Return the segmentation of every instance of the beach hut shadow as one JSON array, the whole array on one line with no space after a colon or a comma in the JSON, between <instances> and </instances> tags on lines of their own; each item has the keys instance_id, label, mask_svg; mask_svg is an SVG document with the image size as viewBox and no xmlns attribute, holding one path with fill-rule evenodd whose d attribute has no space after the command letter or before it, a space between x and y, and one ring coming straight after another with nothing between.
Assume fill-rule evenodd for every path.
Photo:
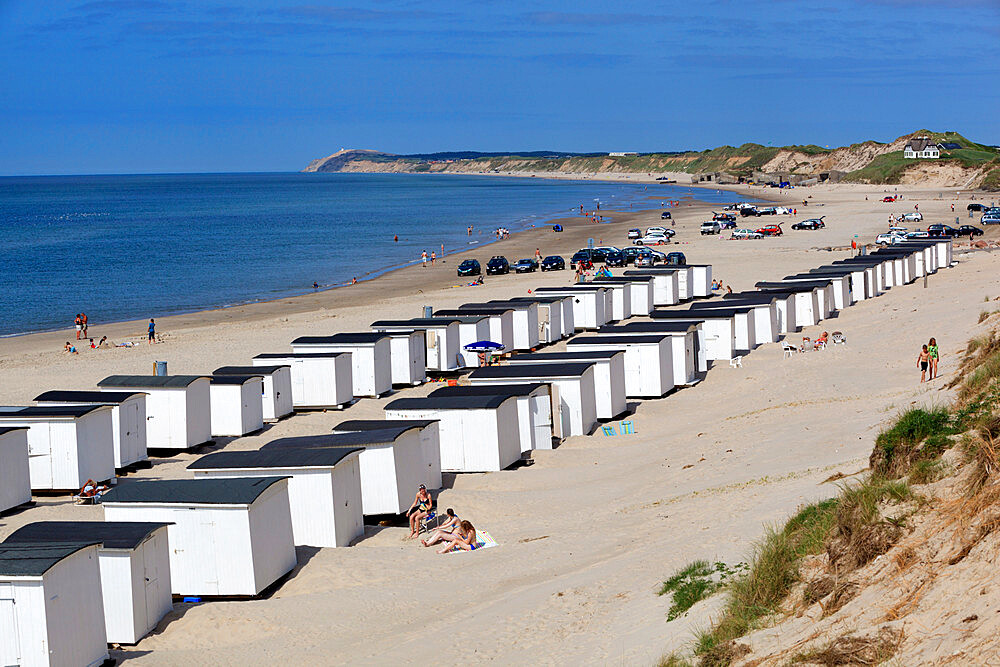
<instances>
[{"instance_id":1,"label":"beach hut shadow","mask_svg":"<svg viewBox=\"0 0 1000 667\"><path fill-rule=\"evenodd\" d=\"M270 599L286 583L298 575L298 574L313 557L321 551L320 547L304 546L296 546L296 566L286 574L279 578L253 598L265 600Z\"/></svg>"}]
</instances>

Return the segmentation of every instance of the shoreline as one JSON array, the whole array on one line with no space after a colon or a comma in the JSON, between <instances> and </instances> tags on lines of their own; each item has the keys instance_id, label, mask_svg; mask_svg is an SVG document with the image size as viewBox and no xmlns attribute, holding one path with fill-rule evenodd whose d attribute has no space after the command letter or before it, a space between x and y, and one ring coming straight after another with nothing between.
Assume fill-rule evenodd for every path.
<instances>
[{"instance_id":1,"label":"shoreline","mask_svg":"<svg viewBox=\"0 0 1000 667\"><path fill-rule=\"evenodd\" d=\"M157 321L158 331L162 321L167 327L181 318L189 318L193 316L216 314L219 320L227 319L223 314L238 309L249 309L326 294L370 283L400 271L416 268L422 263L418 258L409 262L376 268L359 275L357 285L348 282L295 292L279 296L257 298L231 304L197 307L160 316L151 314ZM442 255L437 261L445 263L445 258L459 258L483 248L488 248L528 233L537 232L556 224L568 225L588 222L589 216L561 216L553 213L551 217L544 215L528 227L511 232L509 239L496 239L490 234L486 240L467 248ZM4 347L5 342L19 340L33 336L51 336L63 331L70 336L70 343L74 340L75 330L70 326L57 328L34 330L0 335L0 357L5 352ZM619 210L615 209L601 211L600 215L605 218L611 218L611 223L598 223L604 225L619 221L617 216L638 214L660 208L651 203L656 197L637 193L634 202L649 204L640 208ZM95 337L99 339L105 328L114 328L117 332L123 327L135 327L137 336L144 331L148 318L133 318L101 322L102 332ZM497 174L441 174L448 176L497 176ZM692 203L704 206L715 206L709 202L702 202L692 198ZM568 178L553 178L550 180L572 180L586 183L586 179ZM508 258L513 265L517 258ZM96 336L88 332L88 339ZM98 325L92 325L89 329L96 329ZM681 201L690 197L682 197Z\"/></svg>"}]
</instances>

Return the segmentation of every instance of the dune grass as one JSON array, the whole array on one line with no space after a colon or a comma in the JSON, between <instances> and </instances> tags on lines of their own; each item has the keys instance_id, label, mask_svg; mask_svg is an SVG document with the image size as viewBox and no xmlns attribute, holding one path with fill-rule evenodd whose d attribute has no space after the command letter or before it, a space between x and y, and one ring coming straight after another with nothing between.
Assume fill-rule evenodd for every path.
<instances>
[{"instance_id":1,"label":"dune grass","mask_svg":"<svg viewBox=\"0 0 1000 667\"><path fill-rule=\"evenodd\" d=\"M910 468L918 461L930 458L936 458L949 444L947 437L955 432L949 411L942 407L927 408L912 408L900 414L893 425L879 434L876 439L875 446L869 462L873 472L877 477L896 478L909 474Z\"/></svg>"}]
</instances>

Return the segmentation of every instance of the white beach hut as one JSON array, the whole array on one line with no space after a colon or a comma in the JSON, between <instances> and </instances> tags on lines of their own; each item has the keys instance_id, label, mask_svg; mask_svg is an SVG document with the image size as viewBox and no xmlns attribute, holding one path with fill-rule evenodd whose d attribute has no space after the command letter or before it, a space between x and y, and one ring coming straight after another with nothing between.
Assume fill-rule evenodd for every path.
<instances>
[{"instance_id":1,"label":"white beach hut","mask_svg":"<svg viewBox=\"0 0 1000 667\"><path fill-rule=\"evenodd\" d=\"M0 427L0 514L18 506L31 502L31 489L29 467L28 427Z\"/></svg>"},{"instance_id":2,"label":"white beach hut","mask_svg":"<svg viewBox=\"0 0 1000 667\"><path fill-rule=\"evenodd\" d=\"M392 401L384 407L386 418L404 420L429 419L438 420L442 472L486 472L503 470L521 458L516 396L484 396L404 398Z\"/></svg>"},{"instance_id":3,"label":"white beach hut","mask_svg":"<svg viewBox=\"0 0 1000 667\"><path fill-rule=\"evenodd\" d=\"M573 321L575 330L595 329L607 323L612 314L612 305L608 301L611 295L605 287L576 285L569 287L540 287L535 289L535 294L545 296L560 296L569 295L573 297Z\"/></svg>"},{"instance_id":4,"label":"white beach hut","mask_svg":"<svg viewBox=\"0 0 1000 667\"><path fill-rule=\"evenodd\" d=\"M625 325L607 326L598 330L598 334L613 336L632 336L665 335L670 337L674 386L691 386L701 381L701 375L708 370L708 359L704 349L704 336L702 324L698 322L659 320L660 321L630 323Z\"/></svg>"},{"instance_id":5,"label":"white beach hut","mask_svg":"<svg viewBox=\"0 0 1000 667\"><path fill-rule=\"evenodd\" d=\"M837 309L834 303L834 291L832 281L824 279L819 280L785 281L762 282L757 284L758 289L762 290L781 289L785 286L791 286L812 289L815 296L817 322L829 318Z\"/></svg>"},{"instance_id":6,"label":"white beach hut","mask_svg":"<svg viewBox=\"0 0 1000 667\"><path fill-rule=\"evenodd\" d=\"M0 664L29 667L56 666L74 667L78 666L95 667L109 659L104 615L98 611L102 600L101 579L96 542L89 543L53 544L46 543L0 544Z\"/></svg>"},{"instance_id":7,"label":"white beach hut","mask_svg":"<svg viewBox=\"0 0 1000 667\"><path fill-rule=\"evenodd\" d=\"M575 350L571 348L563 352L548 352L514 356L508 362L513 365L520 364L581 362L594 362L595 405L597 418L606 420L615 418L627 412L625 381L625 358L624 351L616 350Z\"/></svg>"},{"instance_id":8,"label":"white beach hut","mask_svg":"<svg viewBox=\"0 0 1000 667\"><path fill-rule=\"evenodd\" d=\"M268 423L275 422L293 412L291 366L287 364L278 365L226 366L218 368L213 371L213 376L232 375L260 375L263 379L263 387L261 397L263 422Z\"/></svg>"},{"instance_id":9,"label":"white beach hut","mask_svg":"<svg viewBox=\"0 0 1000 667\"><path fill-rule=\"evenodd\" d=\"M654 307L653 297L654 293L654 276L648 275L633 275L618 277L597 277L592 281L597 284L612 283L626 283L630 285L631 301L630 311L632 316L647 316Z\"/></svg>"},{"instance_id":10,"label":"white beach hut","mask_svg":"<svg viewBox=\"0 0 1000 667\"><path fill-rule=\"evenodd\" d=\"M364 534L361 476L358 455L363 451L358 447L312 449L298 448L269 448L266 444L263 449L256 451L217 452L203 457L188 465L198 479L212 478L277 477L287 478L287 491L294 544L324 548L348 546ZM285 440L305 441L311 438L286 438Z\"/></svg>"},{"instance_id":11,"label":"white beach hut","mask_svg":"<svg viewBox=\"0 0 1000 667\"><path fill-rule=\"evenodd\" d=\"M498 300L484 303L469 303L461 305L459 310L472 309L483 309L496 308L513 310L513 341L515 350L531 350L538 346L539 342L538 328L538 304L533 301L514 301Z\"/></svg>"},{"instance_id":12,"label":"white beach hut","mask_svg":"<svg viewBox=\"0 0 1000 667\"><path fill-rule=\"evenodd\" d=\"M846 280L850 294L850 300L851 304L867 299L866 274L863 267L843 265L825 265L809 270L807 274L798 275L811 275L816 277L839 276ZM903 284L901 274L899 284Z\"/></svg>"},{"instance_id":13,"label":"white beach hut","mask_svg":"<svg viewBox=\"0 0 1000 667\"><path fill-rule=\"evenodd\" d=\"M210 384L211 400L211 428L213 436L241 436L261 430L263 426L263 377L259 375L212 375Z\"/></svg>"},{"instance_id":14,"label":"white beach hut","mask_svg":"<svg viewBox=\"0 0 1000 667\"><path fill-rule=\"evenodd\" d=\"M444 387L431 392L430 396L436 398L475 396L516 396L518 409L518 427L522 453L538 449L553 449L552 431L550 385L543 383L527 383L507 385L468 385Z\"/></svg>"},{"instance_id":15,"label":"white beach hut","mask_svg":"<svg viewBox=\"0 0 1000 667\"><path fill-rule=\"evenodd\" d=\"M156 627L160 620L172 610L167 532L167 524L141 522L62 521L46 521L25 525L6 538L1 548L11 544L74 544L99 542L97 550L107 643L135 644Z\"/></svg>"},{"instance_id":16,"label":"white beach hut","mask_svg":"<svg viewBox=\"0 0 1000 667\"><path fill-rule=\"evenodd\" d=\"M675 305L680 302L679 293L679 275L682 270L671 266L668 271L665 267L655 267L657 268L628 270L623 272L623 277L640 277L647 276L653 278L653 307ZM688 270L684 268L683 273L687 274Z\"/></svg>"},{"instance_id":17,"label":"white beach hut","mask_svg":"<svg viewBox=\"0 0 1000 667\"><path fill-rule=\"evenodd\" d=\"M382 320L371 323L372 331L396 335L406 332L416 331L421 334L420 345L423 349L418 352L414 347L407 351L403 351L401 342L393 338L393 361L394 375L394 384L408 384L405 382L397 382L396 377L402 375L402 362L412 366L411 376L420 379L407 382L411 384L419 384L426 380L426 370L445 372L456 370L464 366L464 360L461 356L463 335L460 318L413 318L406 320ZM488 336L488 321L483 326L484 337L467 341L485 340ZM397 349L406 357L397 363L396 355ZM420 359L422 363L419 372L415 367Z\"/></svg>"},{"instance_id":18,"label":"white beach hut","mask_svg":"<svg viewBox=\"0 0 1000 667\"><path fill-rule=\"evenodd\" d=\"M737 354L746 354L757 347L756 338L756 330L754 320L754 309L752 305L726 303L710 308L703 308L700 303L690 307L687 311L692 316L698 316L704 313L717 313L732 316L735 338L735 350Z\"/></svg>"},{"instance_id":19,"label":"white beach hut","mask_svg":"<svg viewBox=\"0 0 1000 667\"><path fill-rule=\"evenodd\" d=\"M712 295L711 287L712 277L712 265L708 264L686 264L681 267L690 269L689 278L689 292L690 298L705 298Z\"/></svg>"},{"instance_id":20,"label":"white beach hut","mask_svg":"<svg viewBox=\"0 0 1000 667\"><path fill-rule=\"evenodd\" d=\"M210 377L195 375L154 376L126 375L112 375L98 382L99 390L113 392L130 391L146 393L146 441L148 449L188 449L211 441Z\"/></svg>"},{"instance_id":21,"label":"white beach hut","mask_svg":"<svg viewBox=\"0 0 1000 667\"><path fill-rule=\"evenodd\" d=\"M88 480L103 481L115 478L113 432L110 405L60 405L41 407L0 407L0 428L28 427L29 471L32 490L79 490Z\"/></svg>"},{"instance_id":22,"label":"white beach hut","mask_svg":"<svg viewBox=\"0 0 1000 667\"><path fill-rule=\"evenodd\" d=\"M363 513L367 516L403 513L410 507L418 486L426 483L428 465L420 439L421 427L403 423L394 427L390 425L384 429L284 438L266 444L262 450L302 447L317 448L360 448L359 456L360 484ZM440 478L440 468L438 464L431 474ZM439 452L433 462L440 460ZM439 487L426 486L432 490Z\"/></svg>"},{"instance_id":23,"label":"white beach hut","mask_svg":"<svg viewBox=\"0 0 1000 667\"><path fill-rule=\"evenodd\" d=\"M567 350L620 350L625 353L624 362L625 392L628 397L645 398L661 397L674 389L674 372L672 354L672 336L665 334L651 334L643 336L619 336L599 334L597 335L575 337L567 343Z\"/></svg>"},{"instance_id":24,"label":"white beach hut","mask_svg":"<svg viewBox=\"0 0 1000 667\"><path fill-rule=\"evenodd\" d=\"M286 353L266 353L255 356L252 360L253 366L269 367L275 364L289 365L290 370L292 405L295 410L310 410L334 408L341 408L351 403L354 399L352 362L350 353L329 352L304 354Z\"/></svg>"},{"instance_id":25,"label":"white beach hut","mask_svg":"<svg viewBox=\"0 0 1000 667\"><path fill-rule=\"evenodd\" d=\"M349 433L371 431L382 431L403 428L418 428L418 437L421 444L421 459L424 463L422 483L429 489L442 489L441 463L441 455L438 420L430 419L397 420L381 419L373 419L367 420L358 419L343 421L333 428L333 433Z\"/></svg>"},{"instance_id":26,"label":"white beach hut","mask_svg":"<svg viewBox=\"0 0 1000 667\"><path fill-rule=\"evenodd\" d=\"M459 368L478 366L478 352L465 350L465 346L480 341L490 340L490 317L487 313L481 315L464 315L460 316L425 318L431 321L441 321L449 326L453 322L457 323L458 329L457 356L456 361Z\"/></svg>"},{"instance_id":27,"label":"white beach hut","mask_svg":"<svg viewBox=\"0 0 1000 667\"><path fill-rule=\"evenodd\" d=\"M755 339L757 344L764 344L778 341L782 332L782 325L784 318L781 314L778 303L780 298L773 293L757 293L740 293L744 298L725 298L720 301L714 300L700 303L698 308L712 308L729 305L737 307L746 307L753 308L753 321L755 329ZM735 297L736 293L727 295L727 297Z\"/></svg>"},{"instance_id":28,"label":"white beach hut","mask_svg":"<svg viewBox=\"0 0 1000 667\"><path fill-rule=\"evenodd\" d=\"M797 328L802 328L816 325L821 320L819 300L817 289L809 285L790 283L766 283L766 287L762 287L765 283L758 283L758 291L762 293L790 295L794 298L794 321L792 312L787 313L789 324L789 330L793 331Z\"/></svg>"},{"instance_id":29,"label":"white beach hut","mask_svg":"<svg viewBox=\"0 0 1000 667\"><path fill-rule=\"evenodd\" d=\"M828 293L832 293L832 303L831 312L841 310L853 304L851 296L851 282L849 276L829 273L819 274L808 272L800 274L793 274L782 278L782 282L801 282L814 283L818 286L822 286L826 282L830 283ZM889 269L886 275L891 275L891 262L885 262Z\"/></svg>"},{"instance_id":30,"label":"white beach hut","mask_svg":"<svg viewBox=\"0 0 1000 667\"><path fill-rule=\"evenodd\" d=\"M510 351L514 349L514 311L511 307L507 309L493 307L489 308L481 308L445 309L434 311L433 316L436 319L444 318L449 319L476 316L486 316L488 320L488 335L486 339L502 345L505 351ZM479 365L477 361L471 365ZM464 352L464 345L469 344L462 342Z\"/></svg>"},{"instance_id":31,"label":"white beach hut","mask_svg":"<svg viewBox=\"0 0 1000 667\"><path fill-rule=\"evenodd\" d=\"M597 423L596 404L596 392L594 374L594 362L568 362L560 364L525 364L485 367L474 370L468 377L471 384L520 384L541 382L551 384L553 424L553 436L559 439L574 435L586 435L592 432Z\"/></svg>"},{"instance_id":32,"label":"white beach hut","mask_svg":"<svg viewBox=\"0 0 1000 667\"><path fill-rule=\"evenodd\" d=\"M564 314L567 310L572 316L572 304L571 297L547 296L540 295L535 297L520 297L509 300L513 302L532 302L537 304L538 310L538 320L539 342L543 344L549 344L557 342L563 338L573 334L572 322L568 323L564 322Z\"/></svg>"},{"instance_id":33,"label":"white beach hut","mask_svg":"<svg viewBox=\"0 0 1000 667\"><path fill-rule=\"evenodd\" d=\"M168 523L168 538L170 549L170 574L172 593L176 595L220 596L255 596L291 570L296 564L287 479L282 477L238 477L240 478L137 481L120 484L103 495L102 504L106 521L147 521Z\"/></svg>"},{"instance_id":34,"label":"white beach hut","mask_svg":"<svg viewBox=\"0 0 1000 667\"><path fill-rule=\"evenodd\" d=\"M44 406L101 404L110 406L113 430L114 460L116 469L121 469L148 459L147 452L146 425L146 394L142 392L60 391L48 391L34 398L37 405Z\"/></svg>"},{"instance_id":35,"label":"white beach hut","mask_svg":"<svg viewBox=\"0 0 1000 667\"><path fill-rule=\"evenodd\" d=\"M339 333L329 336L303 336L291 341L292 348L294 353L351 353L353 393L355 397L377 397L392 390L391 361L391 345L389 336L383 333Z\"/></svg>"},{"instance_id":36,"label":"white beach hut","mask_svg":"<svg viewBox=\"0 0 1000 667\"><path fill-rule=\"evenodd\" d=\"M372 330L390 336L390 354L391 378L393 386L417 386L424 383L427 378L427 339L426 330L402 327L389 329L379 329L373 325ZM455 331L457 339L457 326ZM452 364L457 364L453 359Z\"/></svg>"},{"instance_id":37,"label":"white beach hut","mask_svg":"<svg viewBox=\"0 0 1000 667\"><path fill-rule=\"evenodd\" d=\"M703 332L701 340L704 344L705 357L710 361L730 360L736 356L735 319L734 315L726 311L716 310L710 310L702 311L696 315L690 311L680 310L658 309L651 312L650 317L656 321L670 321L700 324Z\"/></svg>"}]
</instances>

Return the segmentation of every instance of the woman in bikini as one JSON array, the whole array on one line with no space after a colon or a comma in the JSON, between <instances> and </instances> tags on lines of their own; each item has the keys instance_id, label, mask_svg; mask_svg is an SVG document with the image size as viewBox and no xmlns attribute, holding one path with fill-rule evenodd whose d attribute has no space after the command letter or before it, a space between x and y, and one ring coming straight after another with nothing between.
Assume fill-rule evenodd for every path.
<instances>
[{"instance_id":1,"label":"woman in bikini","mask_svg":"<svg viewBox=\"0 0 1000 667\"><path fill-rule=\"evenodd\" d=\"M455 534L444 538L450 541L445 547L436 553L443 554L458 549L473 551L476 548L477 540L476 530L468 520L461 521Z\"/></svg>"},{"instance_id":2,"label":"woman in bikini","mask_svg":"<svg viewBox=\"0 0 1000 667\"><path fill-rule=\"evenodd\" d=\"M428 516L433 505L433 500L425 485L421 484L418 489L413 503L407 511L407 515L409 518L410 534L407 539L417 538L420 528L420 521Z\"/></svg>"},{"instance_id":3,"label":"woman in bikini","mask_svg":"<svg viewBox=\"0 0 1000 667\"><path fill-rule=\"evenodd\" d=\"M923 345L920 354L918 355L917 364L921 371L921 383L925 382L929 363L929 353L927 345Z\"/></svg>"},{"instance_id":4,"label":"woman in bikini","mask_svg":"<svg viewBox=\"0 0 1000 667\"><path fill-rule=\"evenodd\" d=\"M444 541L451 536L459 528L460 520L455 514L452 508L446 509L446 518L430 536L426 539L421 539L420 542L425 548Z\"/></svg>"},{"instance_id":5,"label":"woman in bikini","mask_svg":"<svg viewBox=\"0 0 1000 667\"><path fill-rule=\"evenodd\" d=\"M938 371L939 349L935 338L931 337L929 341L927 348L929 355L929 380L935 379L938 375Z\"/></svg>"}]
</instances>

